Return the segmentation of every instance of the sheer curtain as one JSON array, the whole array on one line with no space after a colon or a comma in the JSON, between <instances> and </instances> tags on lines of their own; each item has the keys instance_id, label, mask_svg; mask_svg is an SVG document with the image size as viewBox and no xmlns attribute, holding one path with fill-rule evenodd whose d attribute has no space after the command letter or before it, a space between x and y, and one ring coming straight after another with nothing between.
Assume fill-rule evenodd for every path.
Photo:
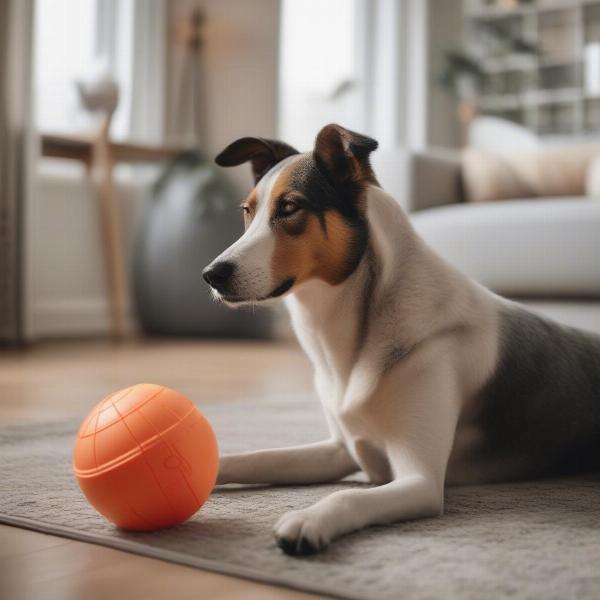
<instances>
[{"instance_id":1,"label":"sheer curtain","mask_svg":"<svg viewBox=\"0 0 600 600\"><path fill-rule=\"evenodd\" d=\"M27 185L27 159L30 147L28 143L31 119L30 103L32 28L32 0L1 0L0 5L0 343L17 343L23 339L23 293L24 287L23 264L23 226Z\"/></svg>"},{"instance_id":2,"label":"sheer curtain","mask_svg":"<svg viewBox=\"0 0 600 600\"><path fill-rule=\"evenodd\" d=\"M57 133L78 133L93 126L93 121L81 108L74 81L92 79L108 72L116 81L119 87L119 103L112 121L111 138L158 143L163 141L167 24L167 0L35 0L34 51L34 92L36 124L41 131Z\"/></svg>"}]
</instances>

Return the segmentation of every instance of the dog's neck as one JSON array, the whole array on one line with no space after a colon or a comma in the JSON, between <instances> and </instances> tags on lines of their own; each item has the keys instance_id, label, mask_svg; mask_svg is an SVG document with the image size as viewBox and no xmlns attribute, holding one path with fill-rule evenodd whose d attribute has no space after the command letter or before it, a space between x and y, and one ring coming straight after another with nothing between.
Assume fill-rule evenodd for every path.
<instances>
[{"instance_id":1,"label":"dog's neck","mask_svg":"<svg viewBox=\"0 0 600 600\"><path fill-rule=\"evenodd\" d=\"M340 284L333 286L318 280L311 280L299 286L293 295L296 301L309 313L318 318L329 318L337 313L341 307L353 302L359 306L364 298L374 302L385 293L388 288L403 276L403 266L410 267L414 262L415 254L422 250L423 244L412 227L408 217L396 201L379 187L373 185L368 187L366 201L369 232L369 242L361 260L351 275ZM373 290L368 289L375 283Z\"/></svg>"},{"instance_id":2,"label":"dog's neck","mask_svg":"<svg viewBox=\"0 0 600 600\"><path fill-rule=\"evenodd\" d=\"M367 218L369 226L369 242L364 254L353 273L343 283L333 286L319 280L311 280L301 285L286 301L294 327L301 343L308 354L321 365L325 362L341 379L347 377L367 336L371 312L380 310L387 296L392 296L391 289L402 275L404 262L411 262L420 243L407 217L395 200L376 186L369 186L367 193Z\"/></svg>"},{"instance_id":3,"label":"dog's neck","mask_svg":"<svg viewBox=\"0 0 600 600\"><path fill-rule=\"evenodd\" d=\"M368 248L354 272L341 284L333 286L318 280L311 280L302 284L286 301L299 341L317 368L325 367L340 386L345 386L361 352L368 349L372 341L393 338L400 351L408 351L435 333L463 322L475 304L491 294L468 279L447 263L420 238L411 225L407 215L392 197L379 188L373 186L368 188L367 203L367 216L369 227L369 239ZM381 349L375 348L373 356Z\"/></svg>"},{"instance_id":4,"label":"dog's neck","mask_svg":"<svg viewBox=\"0 0 600 600\"><path fill-rule=\"evenodd\" d=\"M296 334L303 348L315 366L326 369L334 379L345 380L350 373L363 332L365 299L364 294L367 289L368 273L367 261L363 259L352 274L341 284L334 286L320 280L313 280L306 282L293 294L286 298L286 302Z\"/></svg>"}]
</instances>

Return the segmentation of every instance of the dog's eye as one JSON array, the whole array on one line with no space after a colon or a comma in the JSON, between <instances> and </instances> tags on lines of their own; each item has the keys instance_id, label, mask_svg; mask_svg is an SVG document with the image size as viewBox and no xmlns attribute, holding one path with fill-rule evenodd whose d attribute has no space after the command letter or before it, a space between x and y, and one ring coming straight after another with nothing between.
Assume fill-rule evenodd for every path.
<instances>
[{"instance_id":1,"label":"dog's eye","mask_svg":"<svg viewBox=\"0 0 600 600\"><path fill-rule=\"evenodd\" d=\"M291 215L295 213L300 207L296 202L289 200L283 200L279 205L279 209L278 211L280 215L286 217Z\"/></svg>"}]
</instances>

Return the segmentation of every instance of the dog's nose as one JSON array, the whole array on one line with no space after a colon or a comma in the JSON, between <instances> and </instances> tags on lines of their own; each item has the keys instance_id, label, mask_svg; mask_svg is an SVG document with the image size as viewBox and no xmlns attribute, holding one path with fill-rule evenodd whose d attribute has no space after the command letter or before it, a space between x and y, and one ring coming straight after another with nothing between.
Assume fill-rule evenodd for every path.
<instances>
[{"instance_id":1,"label":"dog's nose","mask_svg":"<svg viewBox=\"0 0 600 600\"><path fill-rule=\"evenodd\" d=\"M205 281L210 285L217 290L222 289L227 283L234 271L235 266L232 262L226 261L222 261L205 268L202 274Z\"/></svg>"}]
</instances>

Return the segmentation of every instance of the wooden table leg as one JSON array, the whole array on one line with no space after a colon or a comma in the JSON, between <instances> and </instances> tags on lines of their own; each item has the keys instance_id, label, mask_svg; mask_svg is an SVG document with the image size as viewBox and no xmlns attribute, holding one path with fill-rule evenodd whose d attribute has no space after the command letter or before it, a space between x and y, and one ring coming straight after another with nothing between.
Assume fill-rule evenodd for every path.
<instances>
[{"instance_id":1,"label":"wooden table leg","mask_svg":"<svg viewBox=\"0 0 600 600\"><path fill-rule=\"evenodd\" d=\"M118 339L123 338L126 332L125 321L126 289L126 279L123 256L117 198L113 175L114 160L111 154L109 139L109 131L111 119L112 114L105 119L98 136L93 145L93 156L92 167L96 184L98 188L104 262L108 290L111 330L113 338Z\"/></svg>"}]
</instances>

